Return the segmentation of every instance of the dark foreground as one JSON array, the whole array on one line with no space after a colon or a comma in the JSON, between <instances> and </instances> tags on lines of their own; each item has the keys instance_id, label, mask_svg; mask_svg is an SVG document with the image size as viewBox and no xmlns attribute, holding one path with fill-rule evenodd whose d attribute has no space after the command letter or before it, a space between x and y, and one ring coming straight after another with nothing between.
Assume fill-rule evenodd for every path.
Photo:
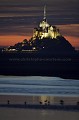
<instances>
[{"instance_id":1,"label":"dark foreground","mask_svg":"<svg viewBox=\"0 0 79 120\"><path fill-rule=\"evenodd\" d=\"M44 109L57 110L61 110L74 111L79 111L79 105L42 105L34 104L36 105L32 104L24 104L26 105L20 104L0 104L0 107L9 108L22 108L29 109L27 108L32 109Z\"/></svg>"},{"instance_id":2,"label":"dark foreground","mask_svg":"<svg viewBox=\"0 0 79 120\"><path fill-rule=\"evenodd\" d=\"M8 53L0 53L0 75L8 75L25 76L52 76L65 78L72 79L79 79L79 53L78 55L76 54L72 55L68 54L62 55L54 55L56 54L52 55L48 55L48 53L45 54L41 53L24 53L26 52L20 53L22 52L18 53L19 52L15 53L16 52L12 53L10 52Z\"/></svg>"}]
</instances>

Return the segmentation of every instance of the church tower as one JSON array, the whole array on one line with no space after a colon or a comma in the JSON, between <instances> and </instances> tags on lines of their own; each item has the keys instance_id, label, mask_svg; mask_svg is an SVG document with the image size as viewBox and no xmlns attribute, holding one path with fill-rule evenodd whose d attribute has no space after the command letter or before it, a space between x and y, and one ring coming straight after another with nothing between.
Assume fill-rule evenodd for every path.
<instances>
[{"instance_id":1,"label":"church tower","mask_svg":"<svg viewBox=\"0 0 79 120\"><path fill-rule=\"evenodd\" d=\"M44 7L44 16L43 20L46 21L47 21L46 18L46 4Z\"/></svg>"},{"instance_id":2,"label":"church tower","mask_svg":"<svg viewBox=\"0 0 79 120\"><path fill-rule=\"evenodd\" d=\"M46 4L44 7L44 16L42 21L40 22L39 27L34 29L33 36L33 40L38 39L51 38L52 39L58 37L56 36L60 36L59 30L55 27L57 26L51 26L47 21L47 20L46 16L47 18L46 13Z\"/></svg>"}]
</instances>

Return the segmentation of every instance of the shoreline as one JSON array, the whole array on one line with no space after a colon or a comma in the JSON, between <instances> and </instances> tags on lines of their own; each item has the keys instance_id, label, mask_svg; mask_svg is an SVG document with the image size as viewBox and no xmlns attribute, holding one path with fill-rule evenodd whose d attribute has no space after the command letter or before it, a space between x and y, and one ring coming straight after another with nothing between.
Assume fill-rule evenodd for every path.
<instances>
[{"instance_id":1,"label":"shoreline","mask_svg":"<svg viewBox=\"0 0 79 120\"><path fill-rule=\"evenodd\" d=\"M78 110L79 112L79 97L75 96L77 97L70 97L54 96L44 96L46 95L42 96L44 95L40 96L30 96L14 95L0 95L0 108L3 108L1 107L6 108L6 107L9 108L23 108L38 109L47 109L62 110Z\"/></svg>"},{"instance_id":2,"label":"shoreline","mask_svg":"<svg viewBox=\"0 0 79 120\"><path fill-rule=\"evenodd\" d=\"M79 111L79 105L40 105L36 104L38 105L34 104L36 105L30 104L24 104L26 105L20 104L0 104L0 108L12 108L17 109L15 108L24 109L40 109L44 110L42 109L49 110L60 110L63 111L61 110L68 111Z\"/></svg>"},{"instance_id":3,"label":"shoreline","mask_svg":"<svg viewBox=\"0 0 79 120\"><path fill-rule=\"evenodd\" d=\"M77 76L78 75L74 75L70 76L69 73L67 77L67 74L62 75L58 74L59 75L52 75L50 72L47 76L44 72L44 74L40 74L39 72L39 74L35 74L35 71L34 74L28 73L29 74L25 74L17 73L19 74L13 73L15 74L11 73L13 74L9 73L10 74L4 73L0 74L1 77L7 77L5 76L10 77L27 77L32 76L30 77L35 76L49 77L59 78L67 80L79 80L79 75ZM57 72L57 71L56 70L56 72Z\"/></svg>"},{"instance_id":4,"label":"shoreline","mask_svg":"<svg viewBox=\"0 0 79 120\"><path fill-rule=\"evenodd\" d=\"M14 94L16 95L10 95L12 94L8 95L4 94L6 95L0 95L0 104L6 104L8 99L9 100L11 100L9 101L13 104L18 104L16 103L20 104L24 104L25 101L30 104L39 104L41 101L43 105L44 104L49 101L52 106L52 104L55 105L59 105L60 104L60 100L63 100L64 101L64 105L76 105L77 102L79 102L79 96L55 96L41 95L29 95L31 94L27 95L18 95Z\"/></svg>"},{"instance_id":5,"label":"shoreline","mask_svg":"<svg viewBox=\"0 0 79 120\"><path fill-rule=\"evenodd\" d=\"M79 118L79 105L76 105L76 102L79 101L79 97L58 97L60 96L56 97L52 96L53 97L48 97L47 100L50 100L50 104L46 105L48 104L39 104L39 99L41 98L42 101L46 103L48 101L45 101L47 96L38 96L40 97L34 96L19 96L15 95L13 96L8 95L4 96L6 95L1 96L0 94L0 119L3 120L27 120L25 119L32 120L37 120L38 117L38 120L53 120L51 119L58 120L78 120ZM64 104L60 104L60 100L64 100ZM69 105L66 104L67 100ZM25 100L29 100L27 101L25 103ZM71 105L69 104L72 103ZM5 104L4 102L5 100ZM30 103L27 103L28 102ZM37 104L34 104L35 103Z\"/></svg>"}]
</instances>

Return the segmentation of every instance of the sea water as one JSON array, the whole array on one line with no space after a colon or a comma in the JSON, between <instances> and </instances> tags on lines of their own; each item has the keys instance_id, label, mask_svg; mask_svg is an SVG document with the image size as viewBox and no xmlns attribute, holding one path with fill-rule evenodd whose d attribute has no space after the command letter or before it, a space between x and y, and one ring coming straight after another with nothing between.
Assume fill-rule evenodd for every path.
<instances>
[{"instance_id":1,"label":"sea water","mask_svg":"<svg viewBox=\"0 0 79 120\"><path fill-rule=\"evenodd\" d=\"M0 76L0 96L2 93L2 95L6 94L4 95L8 94L15 95L38 95L36 96L41 95L56 96L79 96L79 80L65 79L64 79L57 77L50 77L34 76Z\"/></svg>"}]
</instances>

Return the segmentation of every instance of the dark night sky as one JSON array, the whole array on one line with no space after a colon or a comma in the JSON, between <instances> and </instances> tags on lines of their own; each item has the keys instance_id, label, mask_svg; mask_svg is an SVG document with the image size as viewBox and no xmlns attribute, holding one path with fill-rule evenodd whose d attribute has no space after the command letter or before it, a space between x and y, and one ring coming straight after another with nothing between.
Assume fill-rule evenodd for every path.
<instances>
[{"instance_id":1,"label":"dark night sky","mask_svg":"<svg viewBox=\"0 0 79 120\"><path fill-rule=\"evenodd\" d=\"M1 43L0 45L5 44L7 39L5 40L3 40L2 36L6 36L6 39L10 34L10 36L14 35L15 36L25 36L27 39L27 36L32 36L32 34L33 28L37 26L42 19L43 17L43 8L46 3L47 7L47 18L49 23L53 25L57 25L60 29L61 33L65 36L73 38L76 40L76 44L75 46L79 47L79 40L78 42L79 34L79 0L45 0L0 0L0 43ZM8 46L8 42L7 40L7 44ZM10 40L9 43L11 44ZM74 39L73 42L75 42ZM16 42L18 41L17 39Z\"/></svg>"}]
</instances>

